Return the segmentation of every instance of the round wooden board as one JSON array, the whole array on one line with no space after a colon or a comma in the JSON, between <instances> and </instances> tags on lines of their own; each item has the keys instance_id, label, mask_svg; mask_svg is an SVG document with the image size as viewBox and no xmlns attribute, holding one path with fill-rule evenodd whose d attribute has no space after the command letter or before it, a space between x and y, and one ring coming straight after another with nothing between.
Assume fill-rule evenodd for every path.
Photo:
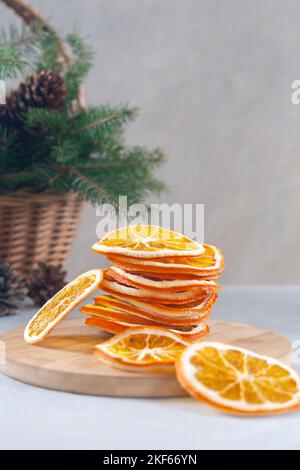
<instances>
[{"instance_id":1,"label":"round wooden board","mask_svg":"<svg viewBox=\"0 0 300 470\"><path fill-rule=\"evenodd\" d=\"M36 345L29 345L23 339L23 328L14 329L1 336L0 339L5 342L6 359L0 367L1 372L11 377L30 384L56 390L85 394L105 396L132 397L172 397L185 396L184 392L177 382L175 375L148 375L137 373L124 372L110 367L101 363L93 354L93 347L108 335L85 325L82 319L68 319L55 329L51 335L42 342ZM215 320L210 322L212 332L206 339L213 341L218 341L247 348L259 353L269 355L289 363L291 345L288 339L276 333L248 325Z\"/></svg>"}]
</instances>

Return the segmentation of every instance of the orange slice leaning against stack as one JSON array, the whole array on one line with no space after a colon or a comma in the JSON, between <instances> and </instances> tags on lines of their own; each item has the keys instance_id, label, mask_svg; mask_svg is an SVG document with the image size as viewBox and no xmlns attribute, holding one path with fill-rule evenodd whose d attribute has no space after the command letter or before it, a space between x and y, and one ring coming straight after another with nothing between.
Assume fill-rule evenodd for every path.
<instances>
[{"instance_id":1,"label":"orange slice leaning against stack","mask_svg":"<svg viewBox=\"0 0 300 470\"><path fill-rule=\"evenodd\" d=\"M215 280L221 273L224 267L224 261L220 250L212 246L200 244L181 234L160 227L143 225L125 227L109 233L93 246L93 250L108 257L115 264L105 271L103 280L99 288L108 294L94 297L94 305L84 305L80 311L90 315L85 324L115 333L124 332L126 328L147 325L161 326L189 342L196 341L208 335L209 327L206 322L217 299L220 287Z\"/></svg>"},{"instance_id":2,"label":"orange slice leaning against stack","mask_svg":"<svg viewBox=\"0 0 300 470\"><path fill-rule=\"evenodd\" d=\"M94 269L82 274L68 284L45 303L42 307L33 317L26 326L24 333L24 338L27 343L34 344L40 342L78 305L96 289L103 279L103 271L99 269Z\"/></svg>"}]
</instances>

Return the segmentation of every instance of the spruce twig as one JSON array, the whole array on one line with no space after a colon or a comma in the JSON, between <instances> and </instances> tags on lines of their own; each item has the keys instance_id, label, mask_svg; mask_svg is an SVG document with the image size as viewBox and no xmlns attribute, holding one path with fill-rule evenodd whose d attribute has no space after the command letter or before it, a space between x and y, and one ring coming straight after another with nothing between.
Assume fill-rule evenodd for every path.
<instances>
[{"instance_id":1,"label":"spruce twig","mask_svg":"<svg viewBox=\"0 0 300 470\"><path fill-rule=\"evenodd\" d=\"M78 169L70 168L70 173L76 176L76 178L74 181L74 186L83 197L89 199L93 203L99 202L99 198L103 202L111 202L114 206L118 206L118 200L112 195L90 178L80 172Z\"/></svg>"}]
</instances>

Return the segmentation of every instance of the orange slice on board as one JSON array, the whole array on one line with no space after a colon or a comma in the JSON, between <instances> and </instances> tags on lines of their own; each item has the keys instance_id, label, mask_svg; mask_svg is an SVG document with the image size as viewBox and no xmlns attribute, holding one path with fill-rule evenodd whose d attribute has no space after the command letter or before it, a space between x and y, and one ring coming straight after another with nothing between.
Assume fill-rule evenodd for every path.
<instances>
[{"instance_id":1,"label":"orange slice on board","mask_svg":"<svg viewBox=\"0 0 300 470\"><path fill-rule=\"evenodd\" d=\"M252 352L243 348L212 342L201 342L190 346L181 355L176 365L177 378L185 390L197 399L202 400L219 409L229 412L250 415L287 412L300 407L300 380L298 375L295 371L278 360Z\"/></svg>"},{"instance_id":2,"label":"orange slice on board","mask_svg":"<svg viewBox=\"0 0 300 470\"><path fill-rule=\"evenodd\" d=\"M194 288L180 292L162 292L151 289L140 289L127 286L118 282L110 281L104 279L101 285L101 289L106 292L113 295L120 295L124 297L124 299L129 298L136 298L140 300L164 304L174 304L178 305L183 304L189 304L193 302L199 301L199 303L205 298L209 290L214 292L218 287L214 281L202 281L203 285L202 288Z\"/></svg>"},{"instance_id":3,"label":"orange slice on board","mask_svg":"<svg viewBox=\"0 0 300 470\"><path fill-rule=\"evenodd\" d=\"M188 257L168 257L161 259L157 258L147 259L138 259L127 256L109 254L108 258L113 264L127 270L131 271L148 273L171 274L191 274L197 276L206 276L206 279L219 276L224 268L224 259L221 251L213 245L203 245L205 251L198 256Z\"/></svg>"},{"instance_id":4,"label":"orange slice on board","mask_svg":"<svg viewBox=\"0 0 300 470\"><path fill-rule=\"evenodd\" d=\"M128 226L114 231L107 234L91 247L95 252L107 255L117 254L129 257L144 258L175 256L196 256L201 254L205 251L202 245L183 235L158 226L146 225L137 225L133 226Z\"/></svg>"},{"instance_id":5,"label":"orange slice on board","mask_svg":"<svg viewBox=\"0 0 300 470\"><path fill-rule=\"evenodd\" d=\"M178 292L198 287L199 288L206 288L208 287L216 290L220 287L213 281L209 281L196 279L188 280L177 280L151 279L139 275L133 274L118 267L113 266L108 269L107 274L108 276L121 283L130 287L145 289L157 290L162 292Z\"/></svg>"},{"instance_id":6,"label":"orange slice on board","mask_svg":"<svg viewBox=\"0 0 300 470\"><path fill-rule=\"evenodd\" d=\"M98 328L104 331L115 334L124 332L127 329L131 327L139 327L144 325L140 323L135 324L131 323L116 321L100 318L91 317L85 320L85 324L89 326ZM199 340L207 336L210 330L208 325L203 322L198 325L189 329L183 330L171 328L169 330L188 342L194 342ZM156 326L162 326L161 324Z\"/></svg>"},{"instance_id":7,"label":"orange slice on board","mask_svg":"<svg viewBox=\"0 0 300 470\"><path fill-rule=\"evenodd\" d=\"M174 371L174 363L188 343L177 335L161 327L139 327L137 328L130 328L121 333L114 336L108 340L96 346L96 353L102 361L115 367L132 371L169 373Z\"/></svg>"},{"instance_id":8,"label":"orange slice on board","mask_svg":"<svg viewBox=\"0 0 300 470\"><path fill-rule=\"evenodd\" d=\"M99 269L94 269L82 274L68 284L56 294L48 301L44 305L33 317L26 326L24 333L24 338L26 342L33 344L42 341L65 317L69 313L83 300L91 294L100 284L103 278L103 271Z\"/></svg>"}]
</instances>

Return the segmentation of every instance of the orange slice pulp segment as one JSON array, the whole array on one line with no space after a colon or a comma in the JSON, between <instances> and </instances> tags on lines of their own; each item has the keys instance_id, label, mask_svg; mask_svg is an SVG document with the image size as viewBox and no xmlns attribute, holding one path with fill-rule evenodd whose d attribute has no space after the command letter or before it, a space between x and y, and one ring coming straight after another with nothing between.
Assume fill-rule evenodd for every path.
<instances>
[{"instance_id":1,"label":"orange slice pulp segment","mask_svg":"<svg viewBox=\"0 0 300 470\"><path fill-rule=\"evenodd\" d=\"M82 274L68 284L56 294L48 301L44 305L33 317L26 326L24 333L24 338L26 342L33 344L42 341L51 331L57 324L61 322L66 315L73 310L76 306L96 289L103 279L103 271L99 269L94 269Z\"/></svg>"}]
</instances>

